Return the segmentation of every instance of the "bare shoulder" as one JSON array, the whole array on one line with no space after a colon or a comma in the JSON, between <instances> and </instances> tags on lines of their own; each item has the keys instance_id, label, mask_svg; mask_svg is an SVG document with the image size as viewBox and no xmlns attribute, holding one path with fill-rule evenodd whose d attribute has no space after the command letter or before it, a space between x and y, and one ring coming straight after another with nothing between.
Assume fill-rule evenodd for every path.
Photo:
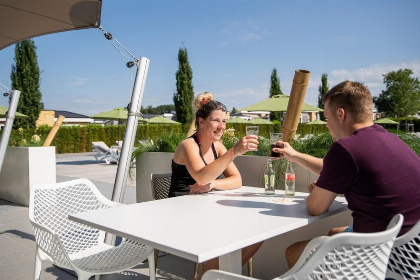
<instances>
[{"instance_id":1,"label":"bare shoulder","mask_svg":"<svg viewBox=\"0 0 420 280\"><path fill-rule=\"evenodd\" d=\"M186 138L188 139L183 140L178 146L175 151L174 157L174 161L179 164L184 164L184 161L188 153L194 152L194 151L198 149L198 147L195 142L194 139L190 138Z\"/></svg>"},{"instance_id":2,"label":"bare shoulder","mask_svg":"<svg viewBox=\"0 0 420 280\"><path fill-rule=\"evenodd\" d=\"M218 155L220 156L226 153L227 150L223 143L219 141L215 142L214 141L214 145Z\"/></svg>"}]
</instances>

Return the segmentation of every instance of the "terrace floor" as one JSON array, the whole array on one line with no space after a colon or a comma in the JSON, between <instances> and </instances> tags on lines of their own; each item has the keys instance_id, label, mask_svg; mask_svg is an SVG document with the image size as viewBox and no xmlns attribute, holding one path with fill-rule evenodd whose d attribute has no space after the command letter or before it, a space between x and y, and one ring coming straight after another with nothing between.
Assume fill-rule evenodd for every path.
<instances>
[{"instance_id":1,"label":"terrace floor","mask_svg":"<svg viewBox=\"0 0 420 280\"><path fill-rule=\"evenodd\" d=\"M33 279L33 275L35 254L35 243L32 228L28 219L28 208L23 206L11 203L0 199L0 279L17 280ZM77 178L86 178L91 180L106 197L111 198L112 194L112 190L117 170L117 165L101 163L96 162L91 153L83 153L81 154L69 154L57 155L56 159L57 175L57 182L67 181ZM157 275L157 279L192 279L194 263L190 261L168 254L161 252L158 262ZM146 262L137 266L134 268L120 273L101 276L101 279L108 280L129 280L134 279L138 280L149 279L148 263ZM78 279L73 272L60 269L47 262L43 263L41 274L41 279L45 280L54 279L64 280L69 279ZM135 173L128 180L124 198L124 203L128 204L135 203Z\"/></svg>"}]
</instances>

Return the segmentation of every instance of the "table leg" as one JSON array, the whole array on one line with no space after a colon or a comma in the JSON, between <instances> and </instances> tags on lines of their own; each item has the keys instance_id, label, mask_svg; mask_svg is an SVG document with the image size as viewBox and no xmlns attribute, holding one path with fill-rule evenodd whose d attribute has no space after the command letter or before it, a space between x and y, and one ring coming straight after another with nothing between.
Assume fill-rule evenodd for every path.
<instances>
[{"instance_id":1,"label":"table leg","mask_svg":"<svg viewBox=\"0 0 420 280\"><path fill-rule=\"evenodd\" d=\"M239 249L228 254L220 256L219 259L219 269L222 270L242 275L242 251L243 250Z\"/></svg>"}]
</instances>

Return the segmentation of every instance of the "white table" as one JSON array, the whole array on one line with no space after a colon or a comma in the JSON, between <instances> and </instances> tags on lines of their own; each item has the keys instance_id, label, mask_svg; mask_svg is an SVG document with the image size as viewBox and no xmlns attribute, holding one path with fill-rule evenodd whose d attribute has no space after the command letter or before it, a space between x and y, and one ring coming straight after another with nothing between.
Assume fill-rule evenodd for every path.
<instances>
[{"instance_id":1,"label":"white table","mask_svg":"<svg viewBox=\"0 0 420 280\"><path fill-rule=\"evenodd\" d=\"M324 218L347 210L347 205L344 198L337 198L333 203L328 212L320 216L311 216L307 214L305 202L306 193L296 193L295 197L289 198L284 196L282 191L277 191L275 196L267 196L263 194L264 190L260 188L244 187L238 189L226 191L218 191L200 195L192 195L140 203L70 215L70 219L153 247L160 250L200 263L219 256L219 269L241 274L242 270L241 259L241 248L245 247L306 225Z\"/></svg>"}]
</instances>

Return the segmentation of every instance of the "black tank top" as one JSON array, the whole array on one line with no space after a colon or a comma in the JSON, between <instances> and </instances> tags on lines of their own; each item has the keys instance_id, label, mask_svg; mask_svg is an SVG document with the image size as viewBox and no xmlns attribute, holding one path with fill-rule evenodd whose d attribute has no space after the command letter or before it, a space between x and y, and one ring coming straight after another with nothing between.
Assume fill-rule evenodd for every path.
<instances>
[{"instance_id":1,"label":"black tank top","mask_svg":"<svg viewBox=\"0 0 420 280\"><path fill-rule=\"evenodd\" d=\"M196 182L191 176L188 171L185 165L181 165L176 163L172 159L172 171L171 184L169 192L169 197L173 197L177 196L188 195L190 191L189 185L195 184ZM193 138L200 148L200 141L197 135L193 134L190 138ZM215 161L218 157L213 143L212 142L212 150L214 155ZM199 153L205 165L207 165L202 154L201 149L199 149Z\"/></svg>"}]
</instances>

